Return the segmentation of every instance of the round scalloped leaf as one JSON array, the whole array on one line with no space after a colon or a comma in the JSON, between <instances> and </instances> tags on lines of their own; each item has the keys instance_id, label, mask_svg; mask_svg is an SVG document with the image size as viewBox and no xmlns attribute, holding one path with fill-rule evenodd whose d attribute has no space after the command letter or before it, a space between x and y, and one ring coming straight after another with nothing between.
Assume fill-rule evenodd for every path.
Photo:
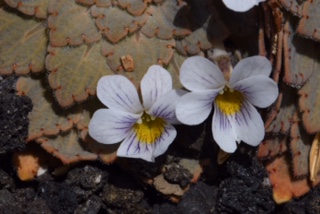
<instances>
[{"instance_id":1,"label":"round scalloped leaf","mask_svg":"<svg viewBox=\"0 0 320 214\"><path fill-rule=\"evenodd\" d=\"M88 45L85 44L78 47L55 47L49 46L48 49L49 54L46 59L46 64L47 70L51 71L48 77L49 83L52 89L54 89L56 98L59 104L63 107L67 107L71 105L75 102L81 102L87 99L91 95L95 95L96 91L96 85L100 77L113 73L107 65L105 59L101 54L101 42Z\"/></svg>"},{"instance_id":2,"label":"round scalloped leaf","mask_svg":"<svg viewBox=\"0 0 320 214\"><path fill-rule=\"evenodd\" d=\"M287 151L287 143L288 137L284 135L269 135L267 136L266 136L262 143L259 146L257 157L260 158L264 159L267 158L271 158L283 153L283 152Z\"/></svg>"},{"instance_id":3,"label":"round scalloped leaf","mask_svg":"<svg viewBox=\"0 0 320 214\"><path fill-rule=\"evenodd\" d=\"M301 34L309 38L311 37L312 38L318 41L320 41L320 22L319 24L320 16L320 1L318 0L314 0L312 1L308 1L303 4L302 9L302 19L301 19L297 28L297 33Z\"/></svg>"},{"instance_id":4,"label":"round scalloped leaf","mask_svg":"<svg viewBox=\"0 0 320 214\"><path fill-rule=\"evenodd\" d=\"M27 15L33 15L38 18L47 18L47 13L49 2L49 0L5 0L5 1L9 6L17 9L23 13Z\"/></svg>"},{"instance_id":5,"label":"round scalloped leaf","mask_svg":"<svg viewBox=\"0 0 320 214\"><path fill-rule=\"evenodd\" d=\"M50 30L50 44L53 46L79 45L83 43L90 43L99 41L102 37L95 26L94 20L90 16L88 8L80 5L70 0L51 0L49 6L48 11L50 15L48 19L48 26Z\"/></svg>"},{"instance_id":6,"label":"round scalloped leaf","mask_svg":"<svg viewBox=\"0 0 320 214\"><path fill-rule=\"evenodd\" d=\"M119 146L119 144L113 144L109 145L103 144L96 142L93 138L92 139L88 133L88 125L92 115L97 110L106 107L98 100L96 96L95 98L88 101L82 105L84 108L80 121L77 123L76 127L78 130L79 138L87 144L91 151L92 151L96 154L98 154L100 160L104 162L105 164L109 164L113 163L116 159L117 155L117 150Z\"/></svg>"},{"instance_id":7,"label":"round scalloped leaf","mask_svg":"<svg viewBox=\"0 0 320 214\"><path fill-rule=\"evenodd\" d=\"M183 2L178 1L178 2L170 0L172 1L166 1L162 4L150 7L152 10L152 16L148 20L146 24L142 27L141 31L146 35L150 37L156 36L162 39L170 39L174 36L183 36L187 35L191 33L189 23L187 19L187 3Z\"/></svg>"},{"instance_id":8,"label":"round scalloped leaf","mask_svg":"<svg viewBox=\"0 0 320 214\"><path fill-rule=\"evenodd\" d=\"M319 44L311 40L306 39L295 35L294 30L295 25L296 27L296 22L293 21L295 20L291 20L286 22L284 29L284 66L285 70L284 77L284 81L294 86L300 86L304 84L310 77L313 72L317 72L320 68L320 58L319 51L320 53L320 48Z\"/></svg>"},{"instance_id":9,"label":"round scalloped leaf","mask_svg":"<svg viewBox=\"0 0 320 214\"><path fill-rule=\"evenodd\" d=\"M147 6L147 0L117 0L118 4L121 8L125 9L131 14L135 16L139 16L146 10Z\"/></svg>"},{"instance_id":10,"label":"round scalloped leaf","mask_svg":"<svg viewBox=\"0 0 320 214\"><path fill-rule=\"evenodd\" d=\"M302 9L301 5L296 1L298 0L279 0L279 2L284 6L282 7L286 7L284 8L289 11L295 15L296 15L300 16L302 13Z\"/></svg>"},{"instance_id":11,"label":"round scalloped leaf","mask_svg":"<svg viewBox=\"0 0 320 214\"><path fill-rule=\"evenodd\" d=\"M313 138L314 136L307 134L298 118L298 114L296 111L294 117L294 121L292 124L290 132L290 136L291 140L290 144L290 148L292 156L293 171L293 175L296 177L306 176L309 172L309 155Z\"/></svg>"},{"instance_id":12,"label":"round scalloped leaf","mask_svg":"<svg viewBox=\"0 0 320 214\"><path fill-rule=\"evenodd\" d=\"M38 22L33 19L22 18L16 14L9 12L0 7L0 74L10 74L15 73L19 75L23 75L32 72L38 72L43 71L45 67L44 63L45 59L47 43L47 39L45 31L45 24L42 22Z\"/></svg>"},{"instance_id":13,"label":"round scalloped leaf","mask_svg":"<svg viewBox=\"0 0 320 214\"><path fill-rule=\"evenodd\" d=\"M279 133L287 134L290 128L293 118L294 111L297 109L297 102L296 102L298 98L297 94L297 90L289 86L284 83L281 83L280 90L281 90L278 99L269 115L265 124L266 133L267 132Z\"/></svg>"},{"instance_id":14,"label":"round scalloped leaf","mask_svg":"<svg viewBox=\"0 0 320 214\"><path fill-rule=\"evenodd\" d=\"M183 87L179 79L179 76L180 68L182 64L188 57L184 56L180 54L176 51L175 51L171 60L169 64L166 68L171 74L173 81L173 87L176 88L181 88Z\"/></svg>"},{"instance_id":15,"label":"round scalloped leaf","mask_svg":"<svg viewBox=\"0 0 320 214\"><path fill-rule=\"evenodd\" d=\"M284 203L289 201L295 197L299 197L307 193L312 187L312 185L318 184L320 180L320 176L318 176L316 182L313 183L309 182L307 178L296 179L292 178L290 164L288 160L289 153L285 153L285 155L279 156L277 157L266 165L266 169L269 175L269 178L271 182L273 190L273 198L277 204Z\"/></svg>"},{"instance_id":16,"label":"round scalloped leaf","mask_svg":"<svg viewBox=\"0 0 320 214\"><path fill-rule=\"evenodd\" d=\"M192 19L191 27L192 31L190 35L181 40L177 41L176 47L179 52L185 55L189 54L193 55L197 54L202 50L206 50L212 48L214 44L222 41L229 35L229 31L225 25L220 19L217 11L212 5L208 5L208 1L202 1L190 0L190 17L197 17L196 19Z\"/></svg>"},{"instance_id":17,"label":"round scalloped leaf","mask_svg":"<svg viewBox=\"0 0 320 214\"><path fill-rule=\"evenodd\" d=\"M107 7L111 6L112 3L111 0L76 0L76 2L87 5L91 5L95 4L100 7Z\"/></svg>"},{"instance_id":18,"label":"round scalloped leaf","mask_svg":"<svg viewBox=\"0 0 320 214\"><path fill-rule=\"evenodd\" d=\"M88 143L89 148L95 153L96 153L101 161L106 164L110 164L114 162L116 160L117 156L117 151L119 147L119 144L109 144L111 145L106 144L102 144L92 140L92 141ZM88 137L89 138L90 138L89 134Z\"/></svg>"},{"instance_id":19,"label":"round scalloped leaf","mask_svg":"<svg viewBox=\"0 0 320 214\"><path fill-rule=\"evenodd\" d=\"M66 131L72 128L80 119L81 115L81 111L79 108L75 108L68 110L63 110L58 107L55 103L52 97L52 94L44 89L43 83L41 80L28 77L20 77L16 84L16 89L20 95L24 95L28 96L32 100L33 106L32 111L28 114L29 124L28 132L28 137L27 141L31 141L44 135L57 135L61 131ZM45 76L43 74L42 78Z\"/></svg>"},{"instance_id":20,"label":"round scalloped leaf","mask_svg":"<svg viewBox=\"0 0 320 214\"><path fill-rule=\"evenodd\" d=\"M137 17L131 15L116 7L105 8L93 6L91 10L93 17L96 17L96 24L99 29L107 38L110 42L116 43L126 36L127 34L135 31L145 23L149 17L148 13Z\"/></svg>"},{"instance_id":21,"label":"round scalloped leaf","mask_svg":"<svg viewBox=\"0 0 320 214\"><path fill-rule=\"evenodd\" d=\"M107 58L107 62L111 69L117 73L122 74L126 76L131 80L138 86L142 77L150 66L156 64L163 64L167 65L172 58L174 51L172 47L176 44L174 40L161 40L155 37L151 38L146 37L142 34L137 33L128 37L123 40L115 45L113 45L108 42L103 42L102 48L102 52ZM132 58L134 66L132 72L126 72L121 63L121 58L128 55Z\"/></svg>"},{"instance_id":22,"label":"round scalloped leaf","mask_svg":"<svg viewBox=\"0 0 320 214\"><path fill-rule=\"evenodd\" d=\"M79 139L77 132L74 128L69 131L64 133L59 134L58 136L52 137L43 137L36 140L36 142L40 143L43 148L47 151L61 160L64 164L68 164L85 160L95 160L97 159L97 155L93 153L89 152L89 149L87 145Z\"/></svg>"},{"instance_id":23,"label":"round scalloped leaf","mask_svg":"<svg viewBox=\"0 0 320 214\"><path fill-rule=\"evenodd\" d=\"M176 47L179 52L184 55L194 55L198 54L201 50L207 50L211 48L217 43L224 40L228 35L227 30L222 23L216 23L219 24L215 26L209 30L208 30L204 28L200 28L194 31L184 39L176 41ZM209 35L208 36L209 31L214 34Z\"/></svg>"},{"instance_id":24,"label":"round scalloped leaf","mask_svg":"<svg viewBox=\"0 0 320 214\"><path fill-rule=\"evenodd\" d=\"M320 125L319 121L320 115L320 93L319 86L320 78L320 74L319 70L315 70L312 74L308 81L305 84L298 92L300 96L299 101L299 105L300 109L302 112L302 120L305 128L308 133L312 133L319 132L320 130Z\"/></svg>"}]
</instances>

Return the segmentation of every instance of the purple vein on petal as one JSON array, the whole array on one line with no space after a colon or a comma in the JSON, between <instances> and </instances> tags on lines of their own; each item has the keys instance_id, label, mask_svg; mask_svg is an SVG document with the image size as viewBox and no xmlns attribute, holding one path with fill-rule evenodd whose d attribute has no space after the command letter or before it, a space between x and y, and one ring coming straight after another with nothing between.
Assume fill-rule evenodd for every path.
<instances>
[{"instance_id":1,"label":"purple vein on petal","mask_svg":"<svg viewBox=\"0 0 320 214\"><path fill-rule=\"evenodd\" d=\"M203 76L196 72L192 73L195 75L205 82L209 83L213 85L214 83L206 78L203 77ZM209 76L210 78L211 76L213 80L214 79L215 81L214 75L213 77L210 73Z\"/></svg>"},{"instance_id":2,"label":"purple vein on petal","mask_svg":"<svg viewBox=\"0 0 320 214\"><path fill-rule=\"evenodd\" d=\"M127 149L126 153L128 156L128 153L130 149L136 138L136 135L133 130L131 134L128 138L129 143L130 142ZM140 151L139 143L138 142L137 147L134 152L135 153L138 149L138 154Z\"/></svg>"},{"instance_id":3,"label":"purple vein on petal","mask_svg":"<svg viewBox=\"0 0 320 214\"><path fill-rule=\"evenodd\" d=\"M159 106L158 106L155 112L155 115L163 116L162 113L169 108L169 105L168 105L164 107L161 105ZM161 110L160 111L160 112L157 111Z\"/></svg>"},{"instance_id":4,"label":"purple vein on petal","mask_svg":"<svg viewBox=\"0 0 320 214\"><path fill-rule=\"evenodd\" d=\"M248 125L248 120L246 119L252 119L249 111L248 110L246 102L244 102L239 113L236 113L235 118L236 122L240 125ZM238 114L241 114L243 118L244 121L242 121L240 115Z\"/></svg>"},{"instance_id":5,"label":"purple vein on petal","mask_svg":"<svg viewBox=\"0 0 320 214\"><path fill-rule=\"evenodd\" d=\"M216 106L215 105L216 112L214 112L218 115L216 116L219 116L219 122L220 122L219 124L220 128L225 130L231 128L231 124L228 117L220 111L220 109Z\"/></svg>"}]
</instances>

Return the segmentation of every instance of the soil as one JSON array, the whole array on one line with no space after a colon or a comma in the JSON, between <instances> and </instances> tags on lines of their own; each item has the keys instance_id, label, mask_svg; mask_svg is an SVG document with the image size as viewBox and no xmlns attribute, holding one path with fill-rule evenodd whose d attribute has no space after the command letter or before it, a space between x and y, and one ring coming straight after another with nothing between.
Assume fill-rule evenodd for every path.
<instances>
[{"instance_id":1,"label":"soil","mask_svg":"<svg viewBox=\"0 0 320 214\"><path fill-rule=\"evenodd\" d=\"M277 213L291 213L295 214L306 213L320 213L320 188L315 188L303 197L282 205L276 205L272 198L272 189L265 170L260 162L255 157L256 150L241 144L240 148L222 166L212 162L213 168L205 169L199 180L193 184L178 203L174 203L150 186L143 185L134 174L124 170L117 164L107 166L98 161L92 162L84 162L71 166L64 175L54 176L50 171L30 182L24 182L20 181L12 164L11 159L14 151L22 151L25 147L24 139L27 135L28 120L27 115L32 108L32 102L26 97L20 97L16 95L14 90L15 76L10 76L0 80L0 213L26 213L30 214L45 213L87 213L91 214L106 213L114 214L119 213L192 214L221 213L258 214ZM167 180L185 187L192 176L189 172L173 163L164 175ZM138 160L132 160L133 169L147 177L153 177L157 172L154 165ZM176 146L172 146L170 153L174 155Z\"/></svg>"}]
</instances>

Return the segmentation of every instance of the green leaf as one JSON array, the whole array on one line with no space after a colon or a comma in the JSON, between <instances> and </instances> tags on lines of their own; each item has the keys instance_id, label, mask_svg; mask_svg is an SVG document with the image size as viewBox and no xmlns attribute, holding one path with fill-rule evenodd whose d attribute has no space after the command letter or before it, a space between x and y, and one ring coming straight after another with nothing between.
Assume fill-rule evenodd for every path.
<instances>
[{"instance_id":1,"label":"green leaf","mask_svg":"<svg viewBox=\"0 0 320 214\"><path fill-rule=\"evenodd\" d=\"M65 133L61 133L57 136L53 137L42 137L37 139L36 142L40 143L43 148L51 154L52 154L61 160L64 164L68 164L85 160L97 160L97 155L90 152L87 144L79 139L76 129L73 129Z\"/></svg>"},{"instance_id":2,"label":"green leaf","mask_svg":"<svg viewBox=\"0 0 320 214\"><path fill-rule=\"evenodd\" d=\"M290 144L290 148L292 156L293 174L296 177L304 176L308 174L309 172L309 155L314 135L309 135L304 129L300 121L298 113L296 112L294 117L294 121L291 128L290 135L291 140Z\"/></svg>"},{"instance_id":3,"label":"green leaf","mask_svg":"<svg viewBox=\"0 0 320 214\"><path fill-rule=\"evenodd\" d=\"M312 1L307 1L303 3L301 15L302 17L297 28L297 33L301 34L309 38L316 39L319 43L320 39L320 22L319 24L320 16L320 1L318 0L314 0Z\"/></svg>"},{"instance_id":4,"label":"green leaf","mask_svg":"<svg viewBox=\"0 0 320 214\"><path fill-rule=\"evenodd\" d=\"M55 47L49 46L48 51L49 53L46 59L46 66L49 71L51 71L48 77L49 83L54 92L58 102L63 107L68 107L76 102L81 102L87 99L91 95L95 95L96 91L96 85L101 76L113 74L113 73L107 65L105 58L101 54L101 42L88 45L85 44L78 47Z\"/></svg>"},{"instance_id":5,"label":"green leaf","mask_svg":"<svg viewBox=\"0 0 320 214\"><path fill-rule=\"evenodd\" d=\"M118 42L128 34L138 30L139 27L143 26L149 17L149 14L143 14L140 16L133 16L120 9L117 7L112 7L106 8L94 6L91 8L92 16L96 18L96 24L98 28L106 38L110 41L114 43Z\"/></svg>"},{"instance_id":6,"label":"green leaf","mask_svg":"<svg viewBox=\"0 0 320 214\"><path fill-rule=\"evenodd\" d=\"M46 47L48 42L45 31L45 23L37 21L31 18L23 18L0 7L0 74L10 74L15 73L19 75L27 74L30 72L38 72L43 71L45 67L44 64L46 52Z\"/></svg>"},{"instance_id":7,"label":"green leaf","mask_svg":"<svg viewBox=\"0 0 320 214\"><path fill-rule=\"evenodd\" d=\"M33 109L28 115L29 122L28 135L27 142L38 138L44 135L49 136L57 135L61 131L67 131L71 129L80 119L82 110L78 107L75 107L69 110L65 110L56 105L50 91L46 91L44 85L43 86L44 81L39 78L25 77L20 77L16 84L16 89L20 95L25 95L29 97L32 101L33 105ZM41 76L43 80L44 75Z\"/></svg>"},{"instance_id":8,"label":"green leaf","mask_svg":"<svg viewBox=\"0 0 320 214\"><path fill-rule=\"evenodd\" d=\"M187 14L187 4L184 2L169 1L165 1L163 4L159 4L154 6L149 6L152 12L152 16L149 18L147 23L142 27L141 31L146 35L150 37L156 36L161 39L170 39L174 36L183 36L187 35L191 33L188 19Z\"/></svg>"},{"instance_id":9,"label":"green leaf","mask_svg":"<svg viewBox=\"0 0 320 214\"><path fill-rule=\"evenodd\" d=\"M95 26L94 21L89 13L88 8L77 4L73 1L69 0L51 0L49 6L48 11L50 15L48 19L48 27L50 30L50 44L53 46L79 45L83 43L91 43L99 41L102 38Z\"/></svg>"},{"instance_id":10,"label":"green leaf","mask_svg":"<svg viewBox=\"0 0 320 214\"><path fill-rule=\"evenodd\" d=\"M117 0L118 3L121 8L125 9L131 14L135 16L140 16L146 9L147 5L147 1L146 0L140 1L142 0Z\"/></svg>"},{"instance_id":11,"label":"green leaf","mask_svg":"<svg viewBox=\"0 0 320 214\"><path fill-rule=\"evenodd\" d=\"M108 64L114 72L127 76L138 87L143 76L150 66L156 64L162 64L167 65L172 58L174 50L173 49L175 42L174 40L161 40L155 37L149 38L140 33L137 33L126 38L120 42L114 45L108 42L103 42L102 51L103 55L107 57L107 62ZM121 62L121 57L128 55L131 56L134 64L134 68L132 72L127 72L123 66Z\"/></svg>"},{"instance_id":12,"label":"green leaf","mask_svg":"<svg viewBox=\"0 0 320 214\"><path fill-rule=\"evenodd\" d=\"M290 17L288 21L286 21L284 28L284 66L285 70L284 77L284 81L295 87L303 85L310 77L313 72L317 72L320 68L320 54L319 56L320 49L320 45L314 41L303 38L295 34L296 21L294 17Z\"/></svg>"},{"instance_id":13,"label":"green leaf","mask_svg":"<svg viewBox=\"0 0 320 214\"><path fill-rule=\"evenodd\" d=\"M9 6L17 9L23 13L27 15L35 16L35 17L39 18L46 19L48 14L47 12L49 3L49 0L5 0L5 1Z\"/></svg>"}]
</instances>

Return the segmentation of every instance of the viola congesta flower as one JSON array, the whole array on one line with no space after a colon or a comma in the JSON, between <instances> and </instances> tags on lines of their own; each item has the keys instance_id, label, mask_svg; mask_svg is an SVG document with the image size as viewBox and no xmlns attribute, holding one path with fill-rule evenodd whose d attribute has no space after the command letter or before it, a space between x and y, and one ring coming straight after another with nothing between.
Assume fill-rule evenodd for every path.
<instances>
[{"instance_id":1,"label":"viola congesta flower","mask_svg":"<svg viewBox=\"0 0 320 214\"><path fill-rule=\"evenodd\" d=\"M223 0L223 1L227 8L228 8L234 11L239 12L243 12L247 11L256 5L257 5L261 2L266 1L264 0Z\"/></svg>"},{"instance_id":2,"label":"viola congesta flower","mask_svg":"<svg viewBox=\"0 0 320 214\"><path fill-rule=\"evenodd\" d=\"M214 111L212 123L212 131L214 139L224 152L233 153L237 147L237 141L239 144L241 140L250 145L256 146L260 143L264 136L264 124L259 113L253 106L263 108L267 107L273 103L278 95L278 89L277 85L269 76L271 72L271 64L265 57L259 56L255 56L243 59L236 66L227 81L218 67L206 58L198 56L187 58L183 63L180 72L180 80L183 86L192 92L183 96L178 103L176 109L176 113L178 120L187 125L197 125L204 121L209 115L214 105Z\"/></svg>"},{"instance_id":3,"label":"viola congesta flower","mask_svg":"<svg viewBox=\"0 0 320 214\"><path fill-rule=\"evenodd\" d=\"M89 134L97 141L104 144L114 144L122 141L117 151L117 156L136 158L140 158L149 161L154 161L154 158L164 153L176 137L176 131L172 124L178 124L175 114L176 101L183 95L183 90L172 90L172 80L170 74L163 67L156 65L152 65L142 79L140 87L143 104L141 104L137 90L131 81L125 77L120 75L103 76L98 82L97 89L97 95L99 99L109 109L100 109L95 112L89 124Z\"/></svg>"}]
</instances>

